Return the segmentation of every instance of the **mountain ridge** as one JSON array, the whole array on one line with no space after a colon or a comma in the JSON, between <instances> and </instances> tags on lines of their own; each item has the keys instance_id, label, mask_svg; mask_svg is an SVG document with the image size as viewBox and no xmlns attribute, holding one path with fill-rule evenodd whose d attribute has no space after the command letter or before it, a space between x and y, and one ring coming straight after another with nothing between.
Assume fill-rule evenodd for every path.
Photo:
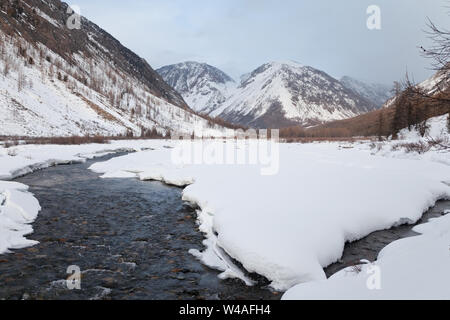
<instances>
[{"instance_id":1,"label":"mountain ridge","mask_svg":"<svg viewBox=\"0 0 450 320\"><path fill-rule=\"evenodd\" d=\"M180 63L161 67L156 70L168 84L180 93L187 102L195 111L207 114L224 102L228 97L236 82L224 72L215 67L205 63L201 63L190 61Z\"/></svg>"},{"instance_id":2,"label":"mountain ridge","mask_svg":"<svg viewBox=\"0 0 450 320\"><path fill-rule=\"evenodd\" d=\"M381 108L392 96L392 86L387 85L383 84L373 83L368 83L349 76L345 76L340 79L340 81L344 86L370 101L374 103L378 107L376 108Z\"/></svg>"},{"instance_id":3,"label":"mountain ridge","mask_svg":"<svg viewBox=\"0 0 450 320\"><path fill-rule=\"evenodd\" d=\"M253 127L282 127L296 125L311 126L331 121L349 118L377 108L375 104L342 84L336 79L322 71L299 63L295 61L274 61L262 65L251 72L241 76L241 83L231 82L235 87L220 88L217 83L211 85L206 78L201 89L213 87L220 99L216 99L213 103L200 99L197 93L203 91L193 85L191 90L186 84L180 91L179 81L196 83L196 79L191 79L189 67L193 62L176 64L164 67L157 70L186 100L192 108L213 117L218 117L235 124ZM200 106L194 106L199 100L203 101Z\"/></svg>"},{"instance_id":4,"label":"mountain ridge","mask_svg":"<svg viewBox=\"0 0 450 320\"><path fill-rule=\"evenodd\" d=\"M14 1L8 0L0 4L0 102L0 135L46 136L63 135L84 135L88 134L109 135L127 134L142 135L154 129L161 133L172 131L190 133L198 126L213 130L221 130L222 128L195 114L188 106L180 94L167 84L145 59L141 58L96 24L81 16L81 29L70 29L65 26L70 16L67 4L57 0L32 0Z\"/></svg>"}]
</instances>

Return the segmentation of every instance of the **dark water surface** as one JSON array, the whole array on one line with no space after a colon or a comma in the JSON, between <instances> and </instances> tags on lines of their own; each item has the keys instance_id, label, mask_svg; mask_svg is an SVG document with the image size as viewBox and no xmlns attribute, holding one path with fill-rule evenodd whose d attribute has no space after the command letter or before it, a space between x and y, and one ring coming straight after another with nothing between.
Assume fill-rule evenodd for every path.
<instances>
[{"instance_id":1,"label":"dark water surface","mask_svg":"<svg viewBox=\"0 0 450 320\"><path fill-rule=\"evenodd\" d=\"M376 260L380 251L389 244L400 239L410 237L417 236L418 234L411 230L417 225L425 223L431 219L443 216L447 210L450 210L450 201L439 201L434 207L424 214L421 220L414 225L404 225L386 230L375 232L360 240L352 243L347 243L341 261L332 265L325 269L325 271L328 277L347 267L359 264L361 259L365 259L372 262Z\"/></svg>"},{"instance_id":2,"label":"dark water surface","mask_svg":"<svg viewBox=\"0 0 450 320\"><path fill-rule=\"evenodd\" d=\"M181 199L181 189L167 186L158 182L144 182L134 179L102 179L87 168L94 162L106 160L114 156L107 156L87 163L52 167L15 180L30 186L30 190L40 202L42 210L33 226L35 232L27 238L41 242L35 247L17 250L12 254L0 255L0 299L207 299L246 299L257 300L281 299L281 294L271 291L263 285L248 287L239 280L219 280L217 271L207 268L188 253L189 248L202 249L203 236L195 222L195 210L183 203ZM362 259L375 260L380 250L392 241L415 235L410 225L371 234L362 240L347 245L342 261L327 268L326 273L330 275ZM67 268L72 265L79 266L82 272L81 290L68 290L66 284ZM425 215L421 223L432 217L441 216L446 209L450 209L450 201L442 201Z\"/></svg>"}]
</instances>

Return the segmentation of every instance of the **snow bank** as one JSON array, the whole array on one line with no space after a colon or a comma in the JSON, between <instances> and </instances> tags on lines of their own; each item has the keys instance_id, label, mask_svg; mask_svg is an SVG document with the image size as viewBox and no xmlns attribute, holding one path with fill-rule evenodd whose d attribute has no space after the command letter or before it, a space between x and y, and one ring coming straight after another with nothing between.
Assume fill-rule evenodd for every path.
<instances>
[{"instance_id":1,"label":"snow bank","mask_svg":"<svg viewBox=\"0 0 450 320\"><path fill-rule=\"evenodd\" d=\"M206 234L205 244L207 248L204 252L192 251L203 262L224 272L221 277L235 276L241 277L229 257L240 262L247 271L260 274L272 281L272 287L278 290L286 290L297 284L326 278L323 268L337 261L342 255L345 243L363 238L372 232L385 229L400 224L417 222L425 211L441 198L450 198L450 186L442 182L450 182L450 170L448 166L425 160L398 159L372 155L365 148L342 149L335 143L316 144L280 144L280 172L275 176L261 176L259 166L245 165L208 165L204 164L177 166L171 162L171 149L163 149L132 154L92 165L91 169L111 177L135 176L144 180L153 179L176 185L188 185L183 192L183 199L196 204L200 207L199 216L200 229Z\"/></svg>"},{"instance_id":2,"label":"snow bank","mask_svg":"<svg viewBox=\"0 0 450 320\"><path fill-rule=\"evenodd\" d=\"M334 275L328 280L300 284L291 289L282 298L286 300L303 299L450 299L450 273L450 256L448 250L450 239L450 216L446 216L415 227L414 231L423 235L393 242L381 252L376 263L350 267ZM378 144L377 149L371 154L400 159L410 159L423 164L431 162L446 164L441 173L443 182L450 163L450 150L439 146L434 146L425 153L407 152L403 149L395 147L407 143L426 143L430 140L442 139L444 143L448 142L449 136L447 125L447 115L429 119L427 123L429 127L425 136L421 136L416 129L404 129L399 132L399 141L390 141ZM369 284L375 270L379 270L380 290L370 290ZM366 142L353 146L358 150L367 151L369 146Z\"/></svg>"},{"instance_id":3,"label":"snow bank","mask_svg":"<svg viewBox=\"0 0 450 320\"><path fill-rule=\"evenodd\" d=\"M33 230L30 224L35 220L40 209L41 209L38 202L31 193L27 192L28 187L22 184L11 182L4 182L0 181L0 254L8 252L8 249L17 249L35 245L36 241L27 240L25 236L33 232Z\"/></svg>"},{"instance_id":4,"label":"snow bank","mask_svg":"<svg viewBox=\"0 0 450 320\"><path fill-rule=\"evenodd\" d=\"M109 144L64 145L20 145L15 147L5 148L0 148L0 180L10 180L31 172L58 164L66 164L76 162L83 162L87 159L101 156L111 152L129 151L138 151L153 148L161 148L166 145L171 145L172 142L164 140L126 140L122 141L113 141Z\"/></svg>"},{"instance_id":5,"label":"snow bank","mask_svg":"<svg viewBox=\"0 0 450 320\"><path fill-rule=\"evenodd\" d=\"M302 284L290 289L282 298L286 300L303 299L365 299L395 299L422 300L431 299L435 300L450 299L450 257L449 253L450 235L450 214L418 226L413 229L422 235L393 242L381 252L376 263L363 265L361 269L349 268L338 273L327 280ZM367 283L373 274L374 267L379 269L379 288L371 290Z\"/></svg>"}]
</instances>

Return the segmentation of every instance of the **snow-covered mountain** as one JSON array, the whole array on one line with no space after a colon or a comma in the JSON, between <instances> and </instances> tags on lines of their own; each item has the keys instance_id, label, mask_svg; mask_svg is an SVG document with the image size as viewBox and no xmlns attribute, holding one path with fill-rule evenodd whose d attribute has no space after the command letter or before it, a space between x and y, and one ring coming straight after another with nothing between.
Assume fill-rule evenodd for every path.
<instances>
[{"instance_id":1,"label":"snow-covered mountain","mask_svg":"<svg viewBox=\"0 0 450 320\"><path fill-rule=\"evenodd\" d=\"M377 108L381 108L385 104L387 100L392 97L391 89L392 91L392 86L381 84L370 84L356 79L348 76L343 76L340 81L345 87L351 90L362 97L373 103Z\"/></svg>"},{"instance_id":2,"label":"snow-covered mountain","mask_svg":"<svg viewBox=\"0 0 450 320\"><path fill-rule=\"evenodd\" d=\"M323 72L308 66L304 66L298 63L289 61L290 62L273 62L265 64L243 77L241 83L227 100L219 107L209 114L214 117L218 116L230 122L253 127L280 127L294 125L310 126L335 120L350 118L375 109L375 105L343 85L337 80Z\"/></svg>"},{"instance_id":3,"label":"snow-covered mountain","mask_svg":"<svg viewBox=\"0 0 450 320\"><path fill-rule=\"evenodd\" d=\"M235 82L232 78L222 71L205 63L191 62L182 63L166 66L156 70L170 86L172 86L177 92L181 94L190 107L194 110L203 113L209 113L217 108L224 103L236 86Z\"/></svg>"},{"instance_id":4,"label":"snow-covered mountain","mask_svg":"<svg viewBox=\"0 0 450 320\"><path fill-rule=\"evenodd\" d=\"M137 134L155 128L161 133L169 130L190 133L196 128L202 127L215 132L222 128L194 114L180 95L163 80L150 66L147 62L122 45L109 34L85 18L81 18L81 29L67 28L67 22L74 17L68 5L58 0L6 0L0 2L0 135L49 136L83 135L88 134L111 135L131 133Z\"/></svg>"}]
</instances>

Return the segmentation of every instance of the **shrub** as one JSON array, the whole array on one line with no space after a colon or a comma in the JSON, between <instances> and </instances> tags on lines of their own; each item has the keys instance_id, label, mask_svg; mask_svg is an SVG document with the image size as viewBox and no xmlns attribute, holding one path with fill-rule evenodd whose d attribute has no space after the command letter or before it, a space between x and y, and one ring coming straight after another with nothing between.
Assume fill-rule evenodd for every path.
<instances>
[{"instance_id":1,"label":"shrub","mask_svg":"<svg viewBox=\"0 0 450 320\"><path fill-rule=\"evenodd\" d=\"M427 152L431 149L431 145L427 142L419 141L421 142L408 143L404 143L396 144L392 146L392 151L396 151L403 148L406 153L414 153L423 154Z\"/></svg>"}]
</instances>

